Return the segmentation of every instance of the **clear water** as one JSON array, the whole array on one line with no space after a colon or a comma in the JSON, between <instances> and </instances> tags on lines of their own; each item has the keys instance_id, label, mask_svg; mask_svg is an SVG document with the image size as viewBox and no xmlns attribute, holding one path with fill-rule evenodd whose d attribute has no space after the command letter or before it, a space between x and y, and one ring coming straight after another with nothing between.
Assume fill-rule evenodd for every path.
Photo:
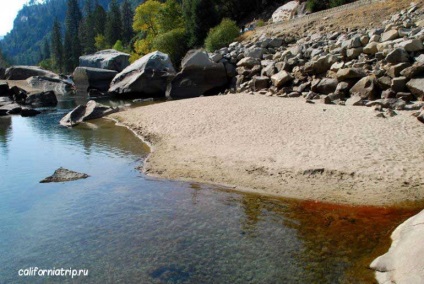
<instances>
[{"instance_id":1,"label":"clear water","mask_svg":"<svg viewBox=\"0 0 424 284\"><path fill-rule=\"evenodd\" d=\"M367 268L368 262L388 248L390 231L413 212L384 209L352 208L282 200L232 192L210 186L148 178L135 169L143 163L149 149L129 131L109 121L101 120L72 129L61 128L57 123L66 111L57 109L32 118L0 118L0 283L370 283L374 276ZM31 267L43 269L60 268L89 269L88 277L18 277L18 270ZM40 180L50 175L60 166L91 175L87 179L64 183L39 184Z\"/></svg>"}]
</instances>

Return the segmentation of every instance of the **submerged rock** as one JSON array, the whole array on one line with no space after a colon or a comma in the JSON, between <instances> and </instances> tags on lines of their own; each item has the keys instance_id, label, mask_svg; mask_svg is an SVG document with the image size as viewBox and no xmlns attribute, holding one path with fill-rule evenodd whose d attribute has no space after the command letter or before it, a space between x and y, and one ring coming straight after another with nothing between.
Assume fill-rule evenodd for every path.
<instances>
[{"instance_id":1,"label":"submerged rock","mask_svg":"<svg viewBox=\"0 0 424 284\"><path fill-rule=\"evenodd\" d=\"M84 179L89 177L90 176L84 173L80 173L73 171L61 167L55 171L53 175L46 178L40 181L40 183L61 182L74 181L72 180Z\"/></svg>"}]
</instances>

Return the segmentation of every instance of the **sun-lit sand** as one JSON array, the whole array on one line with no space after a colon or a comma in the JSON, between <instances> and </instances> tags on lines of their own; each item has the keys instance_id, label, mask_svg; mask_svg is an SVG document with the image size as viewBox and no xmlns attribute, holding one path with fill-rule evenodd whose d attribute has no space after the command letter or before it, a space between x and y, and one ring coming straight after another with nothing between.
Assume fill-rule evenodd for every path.
<instances>
[{"instance_id":1,"label":"sun-lit sand","mask_svg":"<svg viewBox=\"0 0 424 284\"><path fill-rule=\"evenodd\" d=\"M129 110L112 116L132 129L153 145L153 151L144 169L150 175L172 179L191 180L228 185L238 190L259 192L263 194L348 204L389 205L407 201L424 200L424 125L411 116L411 112L401 112L393 118L378 118L373 108L315 104L307 104L301 98L292 99L243 94L197 98L188 100L174 101Z\"/></svg>"}]
</instances>

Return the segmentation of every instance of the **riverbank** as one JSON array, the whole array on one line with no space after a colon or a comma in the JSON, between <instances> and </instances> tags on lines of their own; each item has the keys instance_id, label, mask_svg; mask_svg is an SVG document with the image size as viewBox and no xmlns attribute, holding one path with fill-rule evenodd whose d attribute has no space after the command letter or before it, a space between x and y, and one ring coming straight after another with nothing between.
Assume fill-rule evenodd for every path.
<instances>
[{"instance_id":1,"label":"riverbank","mask_svg":"<svg viewBox=\"0 0 424 284\"><path fill-rule=\"evenodd\" d=\"M424 145L418 142L424 135L424 127L408 112L399 111L399 115L392 118L379 118L371 108L316 104L310 105L299 99L286 99L256 95L238 94L216 97L205 97L188 100L176 101L129 110L111 116L135 131L155 147L144 167L146 174L170 179L189 180L229 185L237 190L254 192L269 195L344 204L385 206L408 202L417 202L424 199L424 177L422 156Z\"/></svg>"}]
</instances>

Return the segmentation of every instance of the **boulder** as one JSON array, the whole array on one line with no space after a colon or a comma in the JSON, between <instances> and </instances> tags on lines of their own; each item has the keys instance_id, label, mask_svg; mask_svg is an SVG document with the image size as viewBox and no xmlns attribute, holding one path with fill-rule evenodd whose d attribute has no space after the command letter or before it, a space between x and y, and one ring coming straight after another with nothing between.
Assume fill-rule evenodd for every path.
<instances>
[{"instance_id":1,"label":"boulder","mask_svg":"<svg viewBox=\"0 0 424 284\"><path fill-rule=\"evenodd\" d=\"M378 257L370 264L370 268L376 271L376 278L379 283L424 283L424 259L422 256L424 253L424 211L421 212L407 220L395 229L391 236L392 244L388 252Z\"/></svg>"},{"instance_id":2,"label":"boulder","mask_svg":"<svg viewBox=\"0 0 424 284\"><path fill-rule=\"evenodd\" d=\"M265 76L254 76L252 80L252 89L255 91L259 91L263 89L265 89L269 87L269 78Z\"/></svg>"},{"instance_id":3,"label":"boulder","mask_svg":"<svg viewBox=\"0 0 424 284\"><path fill-rule=\"evenodd\" d=\"M424 62L416 62L410 67L406 68L399 73L403 76L404 76L409 79L416 77L423 74L424 72Z\"/></svg>"},{"instance_id":4,"label":"boulder","mask_svg":"<svg viewBox=\"0 0 424 284\"><path fill-rule=\"evenodd\" d=\"M424 95L424 77L420 78L416 78L412 79L407 83L407 87L413 95L414 95L418 98L423 99Z\"/></svg>"},{"instance_id":5,"label":"boulder","mask_svg":"<svg viewBox=\"0 0 424 284\"><path fill-rule=\"evenodd\" d=\"M123 71L127 67L129 66L129 59L130 55L128 54L111 49L99 51L93 54L82 56L79 59L79 67L87 67L103 69L112 70L119 72Z\"/></svg>"},{"instance_id":6,"label":"boulder","mask_svg":"<svg viewBox=\"0 0 424 284\"><path fill-rule=\"evenodd\" d=\"M283 70L272 76L271 77L272 84L276 87L279 88L283 86L294 79L289 73Z\"/></svg>"},{"instance_id":7,"label":"boulder","mask_svg":"<svg viewBox=\"0 0 424 284\"><path fill-rule=\"evenodd\" d=\"M324 78L319 81L319 83L315 86L316 87L312 90L321 94L325 94L327 95L335 92L338 85L338 83L337 79L329 78Z\"/></svg>"},{"instance_id":8,"label":"boulder","mask_svg":"<svg viewBox=\"0 0 424 284\"><path fill-rule=\"evenodd\" d=\"M60 120L60 124L67 127L71 127L75 126L84 121L100 118L102 117L119 111L119 108L114 108L102 105L92 100L91 100L85 105L79 105L66 115Z\"/></svg>"},{"instance_id":9,"label":"boulder","mask_svg":"<svg viewBox=\"0 0 424 284\"><path fill-rule=\"evenodd\" d=\"M341 81L353 79L359 79L364 77L368 75L366 73L363 69L359 68L343 68L345 69L340 69L337 73L337 77L338 81Z\"/></svg>"},{"instance_id":10,"label":"boulder","mask_svg":"<svg viewBox=\"0 0 424 284\"><path fill-rule=\"evenodd\" d=\"M5 83L0 83L0 96L8 96L10 95L9 86L7 82L3 82Z\"/></svg>"},{"instance_id":11,"label":"boulder","mask_svg":"<svg viewBox=\"0 0 424 284\"><path fill-rule=\"evenodd\" d=\"M237 67L241 67L252 68L256 65L260 65L260 60L259 60L255 58L250 57L246 57L242 59L237 63Z\"/></svg>"},{"instance_id":12,"label":"boulder","mask_svg":"<svg viewBox=\"0 0 424 284\"><path fill-rule=\"evenodd\" d=\"M73 181L75 180L84 179L89 177L89 175L83 173L79 173L74 171L72 171L61 167L55 171L53 175L46 178L40 181L40 183L61 182Z\"/></svg>"},{"instance_id":13,"label":"boulder","mask_svg":"<svg viewBox=\"0 0 424 284\"><path fill-rule=\"evenodd\" d=\"M321 74L326 72L330 69L333 64L337 62L337 57L336 57L332 55L327 55L319 58L315 61L316 60L311 61L306 64L305 65L305 72L312 75L317 74Z\"/></svg>"},{"instance_id":14,"label":"boulder","mask_svg":"<svg viewBox=\"0 0 424 284\"><path fill-rule=\"evenodd\" d=\"M421 41L417 39L409 39L411 40L407 40L400 42L402 43L397 44L397 48L398 47L405 49L408 52L415 52L423 50L424 48L422 41Z\"/></svg>"},{"instance_id":15,"label":"boulder","mask_svg":"<svg viewBox=\"0 0 424 284\"><path fill-rule=\"evenodd\" d=\"M56 95L64 95L69 94L73 92L74 88L73 82L70 80L59 78L54 78L42 76L32 76L34 77L29 77L26 81L32 88L44 91L45 92L53 91Z\"/></svg>"},{"instance_id":16,"label":"boulder","mask_svg":"<svg viewBox=\"0 0 424 284\"><path fill-rule=\"evenodd\" d=\"M175 70L168 55L157 51L156 51L144 56L126 68L120 73L115 76L110 85L109 92L120 94L135 94L151 96L163 96L166 90L167 82L175 76Z\"/></svg>"},{"instance_id":17,"label":"boulder","mask_svg":"<svg viewBox=\"0 0 424 284\"><path fill-rule=\"evenodd\" d=\"M358 96L362 99L373 100L380 99L381 97L381 91L374 76L367 76L358 81L350 90L351 97L352 96Z\"/></svg>"},{"instance_id":18,"label":"boulder","mask_svg":"<svg viewBox=\"0 0 424 284\"><path fill-rule=\"evenodd\" d=\"M390 30L386 32L384 32L381 36L381 42L384 42L392 40L399 38L399 34L397 30Z\"/></svg>"},{"instance_id":19,"label":"boulder","mask_svg":"<svg viewBox=\"0 0 424 284\"><path fill-rule=\"evenodd\" d=\"M109 88L112 81L118 73L117 71L88 67L77 67L73 73L73 79L75 83L76 90L80 92L87 92L91 89L95 89L102 92L106 92Z\"/></svg>"},{"instance_id":20,"label":"boulder","mask_svg":"<svg viewBox=\"0 0 424 284\"><path fill-rule=\"evenodd\" d=\"M173 99L180 99L196 97L203 95L215 94L222 90L226 86L227 86L232 78L228 78L226 69L224 63L215 63L209 59L207 53L202 50L190 50L182 60L182 69L168 85L166 92L166 96Z\"/></svg>"},{"instance_id":21,"label":"boulder","mask_svg":"<svg viewBox=\"0 0 424 284\"><path fill-rule=\"evenodd\" d=\"M378 51L378 47L377 49L378 43L376 42L371 42L367 44L363 49L363 53L372 55L377 53Z\"/></svg>"},{"instance_id":22,"label":"boulder","mask_svg":"<svg viewBox=\"0 0 424 284\"><path fill-rule=\"evenodd\" d=\"M54 92L52 91L49 91L45 92L29 94L26 98L25 101L25 104L30 105L34 107L53 107L57 105L58 101L56 96Z\"/></svg>"},{"instance_id":23,"label":"boulder","mask_svg":"<svg viewBox=\"0 0 424 284\"><path fill-rule=\"evenodd\" d=\"M21 113L22 109L22 107L18 104L14 103L10 103L2 106L0 106L0 116L8 115L13 114L17 114Z\"/></svg>"},{"instance_id":24,"label":"boulder","mask_svg":"<svg viewBox=\"0 0 424 284\"><path fill-rule=\"evenodd\" d=\"M25 80L33 76L38 76L52 78L59 78L59 76L51 71L45 70L40 67L36 66L12 66L8 68L7 68L5 72L5 79L10 80Z\"/></svg>"},{"instance_id":25,"label":"boulder","mask_svg":"<svg viewBox=\"0 0 424 284\"><path fill-rule=\"evenodd\" d=\"M41 113L40 111L30 108L22 108L20 113L22 117L32 117L37 115Z\"/></svg>"},{"instance_id":26,"label":"boulder","mask_svg":"<svg viewBox=\"0 0 424 284\"><path fill-rule=\"evenodd\" d=\"M299 1L291 1L278 8L272 15L272 19L273 23L275 23L287 21L295 17L299 7Z\"/></svg>"},{"instance_id":27,"label":"boulder","mask_svg":"<svg viewBox=\"0 0 424 284\"><path fill-rule=\"evenodd\" d=\"M396 64L404 62L409 62L409 56L405 49L401 48L396 48L396 49L389 53L385 58L387 62L392 64Z\"/></svg>"}]
</instances>

